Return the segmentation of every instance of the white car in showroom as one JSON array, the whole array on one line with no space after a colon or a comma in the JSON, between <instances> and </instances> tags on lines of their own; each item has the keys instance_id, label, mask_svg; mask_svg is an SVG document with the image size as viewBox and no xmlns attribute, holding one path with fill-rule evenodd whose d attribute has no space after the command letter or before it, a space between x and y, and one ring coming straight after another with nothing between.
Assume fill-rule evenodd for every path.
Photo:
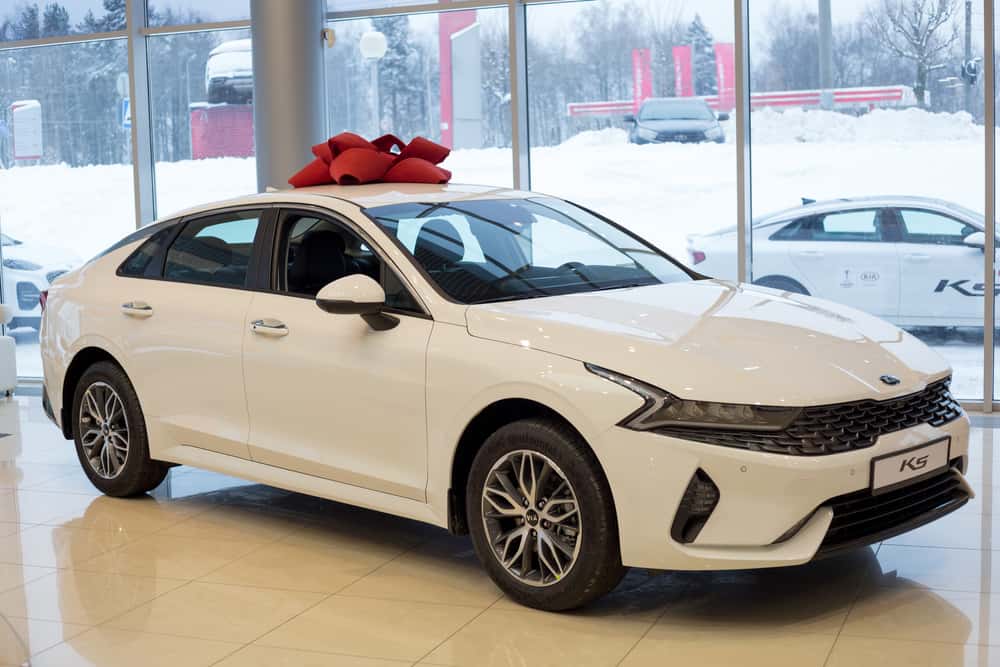
<instances>
[{"instance_id":1,"label":"white car in showroom","mask_svg":"<svg viewBox=\"0 0 1000 667\"><path fill-rule=\"evenodd\" d=\"M45 409L75 445L84 470L97 488L113 497L139 494L158 486L173 463L196 466L470 533L475 550L491 577L513 600L550 611L574 608L614 588L628 566L682 570L774 567L797 564L882 540L943 516L966 503L969 421L949 391L948 364L918 340L880 319L841 305L769 289L701 278L632 233L573 203L537 194L478 186L375 184L318 187L256 195L191 210L138 231L54 284L47 294L41 339Z\"/></svg>"},{"instance_id":2,"label":"white car in showroom","mask_svg":"<svg viewBox=\"0 0 1000 667\"><path fill-rule=\"evenodd\" d=\"M3 287L3 301L12 311L12 319L8 325L9 329L30 328L39 330L41 317L40 293L47 289L52 281L80 264L79 259L71 254L56 248L16 239L6 234L0 234L0 255L2 259L2 273L0 277Z\"/></svg>"},{"instance_id":3,"label":"white car in showroom","mask_svg":"<svg viewBox=\"0 0 1000 667\"><path fill-rule=\"evenodd\" d=\"M805 200L803 205L754 219L752 229L754 283L784 291L830 299L861 309L904 327L982 327L984 286L983 254L986 243L984 216L959 205L937 199L909 196L846 198L820 202ZM688 255L692 266L702 274L722 278L733 278L737 252L735 227L705 235L688 237Z\"/></svg>"}]
</instances>

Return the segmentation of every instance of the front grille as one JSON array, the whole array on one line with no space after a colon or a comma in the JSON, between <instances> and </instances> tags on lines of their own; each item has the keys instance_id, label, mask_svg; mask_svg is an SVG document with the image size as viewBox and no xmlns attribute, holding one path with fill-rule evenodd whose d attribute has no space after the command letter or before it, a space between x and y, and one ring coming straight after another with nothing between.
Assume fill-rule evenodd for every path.
<instances>
[{"instance_id":1,"label":"front grille","mask_svg":"<svg viewBox=\"0 0 1000 667\"><path fill-rule=\"evenodd\" d=\"M779 431L698 428L675 426L657 428L656 432L675 437L713 444L779 454L807 456L827 455L870 447L883 435L926 423L936 427L951 422L963 414L960 405L951 395L949 387L950 379L945 379L927 386L923 391L894 399L882 401L868 400L803 408L790 425Z\"/></svg>"},{"instance_id":2,"label":"front grille","mask_svg":"<svg viewBox=\"0 0 1000 667\"><path fill-rule=\"evenodd\" d=\"M960 474L957 469L953 468L936 476L878 495L873 495L869 489L835 498L824 504L833 510L833 519L826 535L816 556L827 556L837 552L863 546L887 539L926 524L963 506L970 498L960 480Z\"/></svg>"},{"instance_id":3,"label":"front grille","mask_svg":"<svg viewBox=\"0 0 1000 667\"><path fill-rule=\"evenodd\" d=\"M699 142L705 139L704 133L700 132L683 133L665 132L658 135L658 141L677 142Z\"/></svg>"},{"instance_id":4,"label":"front grille","mask_svg":"<svg viewBox=\"0 0 1000 667\"><path fill-rule=\"evenodd\" d=\"M16 291L19 308L21 310L29 311L34 309L39 306L40 292L36 285L30 282L19 282L16 286Z\"/></svg>"}]
</instances>

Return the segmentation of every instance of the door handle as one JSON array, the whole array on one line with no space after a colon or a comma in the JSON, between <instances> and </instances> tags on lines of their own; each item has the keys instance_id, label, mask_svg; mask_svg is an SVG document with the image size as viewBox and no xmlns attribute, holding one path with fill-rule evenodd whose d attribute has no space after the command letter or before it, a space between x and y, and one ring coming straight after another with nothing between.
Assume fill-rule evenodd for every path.
<instances>
[{"instance_id":1,"label":"door handle","mask_svg":"<svg viewBox=\"0 0 1000 667\"><path fill-rule=\"evenodd\" d=\"M131 301L121 305L121 312L127 316L137 318L147 318L153 316L153 309L149 304L143 301Z\"/></svg>"},{"instance_id":2,"label":"door handle","mask_svg":"<svg viewBox=\"0 0 1000 667\"><path fill-rule=\"evenodd\" d=\"M289 331L288 327L281 321L271 318L254 320L251 324L251 328L253 333L266 336L277 337L282 337L288 335Z\"/></svg>"},{"instance_id":3,"label":"door handle","mask_svg":"<svg viewBox=\"0 0 1000 667\"><path fill-rule=\"evenodd\" d=\"M913 254L908 254L904 256L904 260L914 263L925 263L931 261L931 256L928 254L915 253Z\"/></svg>"},{"instance_id":4,"label":"door handle","mask_svg":"<svg viewBox=\"0 0 1000 667\"><path fill-rule=\"evenodd\" d=\"M824 257L824 253L822 251L812 250L804 250L797 253L799 257L814 258L820 258Z\"/></svg>"}]
</instances>

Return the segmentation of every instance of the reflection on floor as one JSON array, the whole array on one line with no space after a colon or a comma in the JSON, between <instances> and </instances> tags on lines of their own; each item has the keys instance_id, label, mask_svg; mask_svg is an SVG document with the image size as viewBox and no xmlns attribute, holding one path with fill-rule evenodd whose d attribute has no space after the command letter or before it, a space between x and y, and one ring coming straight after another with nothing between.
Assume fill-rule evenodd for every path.
<instances>
[{"instance_id":1,"label":"reflection on floor","mask_svg":"<svg viewBox=\"0 0 1000 667\"><path fill-rule=\"evenodd\" d=\"M937 523L872 548L798 568L754 572L658 573L634 570L612 595L584 611L558 615L527 610L504 599L476 564L469 541L423 525L201 471L177 467L152 497L121 501L96 495L80 470L71 447L42 415L37 397L0 403L0 456L0 665L293 666L380 666L418 664L478 666L587 665L755 665L780 666L1000 665L1000 591L995 592L991 574L1000 554L993 543L994 441L993 429L973 429L971 478L980 496L967 507Z\"/></svg>"}]
</instances>

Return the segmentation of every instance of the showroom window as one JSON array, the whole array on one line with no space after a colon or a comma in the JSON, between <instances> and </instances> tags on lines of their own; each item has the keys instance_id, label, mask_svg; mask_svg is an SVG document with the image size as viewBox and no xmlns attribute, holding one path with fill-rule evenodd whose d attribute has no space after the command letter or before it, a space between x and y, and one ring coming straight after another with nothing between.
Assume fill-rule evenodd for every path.
<instances>
[{"instance_id":1,"label":"showroom window","mask_svg":"<svg viewBox=\"0 0 1000 667\"><path fill-rule=\"evenodd\" d=\"M527 52L532 186L534 190L565 198L598 211L645 238L681 262L715 277L734 278L737 272L735 127L731 116L735 104L732 2L703 12L682 0L638 4L624 0L536 5L527 7Z\"/></svg>"},{"instance_id":2,"label":"showroom window","mask_svg":"<svg viewBox=\"0 0 1000 667\"><path fill-rule=\"evenodd\" d=\"M77 0L73 2L28 2L1 0L0 5L0 42L13 42L65 36L115 32L125 29L125 14L124 3L109 10L103 0Z\"/></svg>"},{"instance_id":3,"label":"showroom window","mask_svg":"<svg viewBox=\"0 0 1000 667\"><path fill-rule=\"evenodd\" d=\"M157 212L161 217L190 206L252 193L256 190L252 88L252 46L249 30L224 30L150 36L148 40L150 96L155 174Z\"/></svg>"},{"instance_id":4,"label":"showroom window","mask_svg":"<svg viewBox=\"0 0 1000 667\"><path fill-rule=\"evenodd\" d=\"M42 375L37 336L41 317L39 295L59 276L75 268L135 229L130 134L123 125L120 81L127 78L128 59L125 39L117 39L4 50L0 51L0 218L3 302L13 309L13 320L7 329L17 342L18 374L32 378Z\"/></svg>"},{"instance_id":5,"label":"showroom window","mask_svg":"<svg viewBox=\"0 0 1000 667\"><path fill-rule=\"evenodd\" d=\"M453 181L508 186L512 184L509 54L507 10L502 8L484 9L410 15L379 16L366 19L329 22L337 37L334 47L326 50L326 62L329 126L332 135L346 130L370 137L392 132L407 141L414 136L424 136L453 149L444 166L453 172Z\"/></svg>"},{"instance_id":6,"label":"showroom window","mask_svg":"<svg viewBox=\"0 0 1000 667\"><path fill-rule=\"evenodd\" d=\"M983 397L983 252L961 244L963 230L983 225L984 142L982 124L984 105L980 87L966 95L959 70L962 60L962 11L943 18L943 25L935 28L935 22L905 24L883 4L832 3L829 25L818 14L816 0L749 0L751 211L756 220L781 210L821 206L841 212L826 216L810 241L804 239L792 249L770 237L771 229L755 227L752 236L752 280L771 285L792 281L799 291L871 312L905 328L941 354L953 367L952 392L963 400ZM872 196L884 207L881 221L868 213L845 212ZM897 210L907 238L886 237ZM914 54L901 47L912 37L925 50ZM930 211L949 206L961 224ZM821 32L831 34L830 50L822 53L817 45L827 40ZM972 41L972 56L982 58L980 38ZM936 12L950 3L922 3Z\"/></svg>"},{"instance_id":7,"label":"showroom window","mask_svg":"<svg viewBox=\"0 0 1000 667\"><path fill-rule=\"evenodd\" d=\"M200 2L196 0L158 0L150 4L147 12L147 23L151 26L170 26L201 23L246 20L250 19L250 0L212 0L212 2Z\"/></svg>"},{"instance_id":8,"label":"showroom window","mask_svg":"<svg viewBox=\"0 0 1000 667\"><path fill-rule=\"evenodd\" d=\"M525 187L569 199L607 215L704 275L725 279L750 278L762 284L832 299L883 316L928 343L953 365L955 395L974 401L997 388L984 318L995 300L996 273L985 275L993 243L984 201L997 185L985 183L987 93L983 2L973 1L967 52L964 1L905 3L949 10L943 21L906 27L878 2L823 2L819 0L749 0L745 18L733 14L740 4L607 0L548 2L532 0L464 0L457 10L429 0L327 0L327 19L336 39L324 51L328 129L370 136L391 131L405 138L424 135L454 149L444 166L454 172L453 181ZM0 231L11 239L3 244L5 303L28 305L54 276L111 244L127 230L186 207L256 190L249 0L150 2L143 13L134 0L0 1L0 193ZM31 348L38 314L18 309L13 332L20 346L22 375L39 375L41 366ZM818 217L809 209L846 199L845 209L873 196L884 211L855 230L837 209ZM127 17L130 4L147 18L130 42L147 64L129 76ZM149 103L131 104L132 85L149 94ZM737 25L743 26L749 60L743 59ZM924 45L918 54L899 47L907 40Z\"/></svg>"}]
</instances>

